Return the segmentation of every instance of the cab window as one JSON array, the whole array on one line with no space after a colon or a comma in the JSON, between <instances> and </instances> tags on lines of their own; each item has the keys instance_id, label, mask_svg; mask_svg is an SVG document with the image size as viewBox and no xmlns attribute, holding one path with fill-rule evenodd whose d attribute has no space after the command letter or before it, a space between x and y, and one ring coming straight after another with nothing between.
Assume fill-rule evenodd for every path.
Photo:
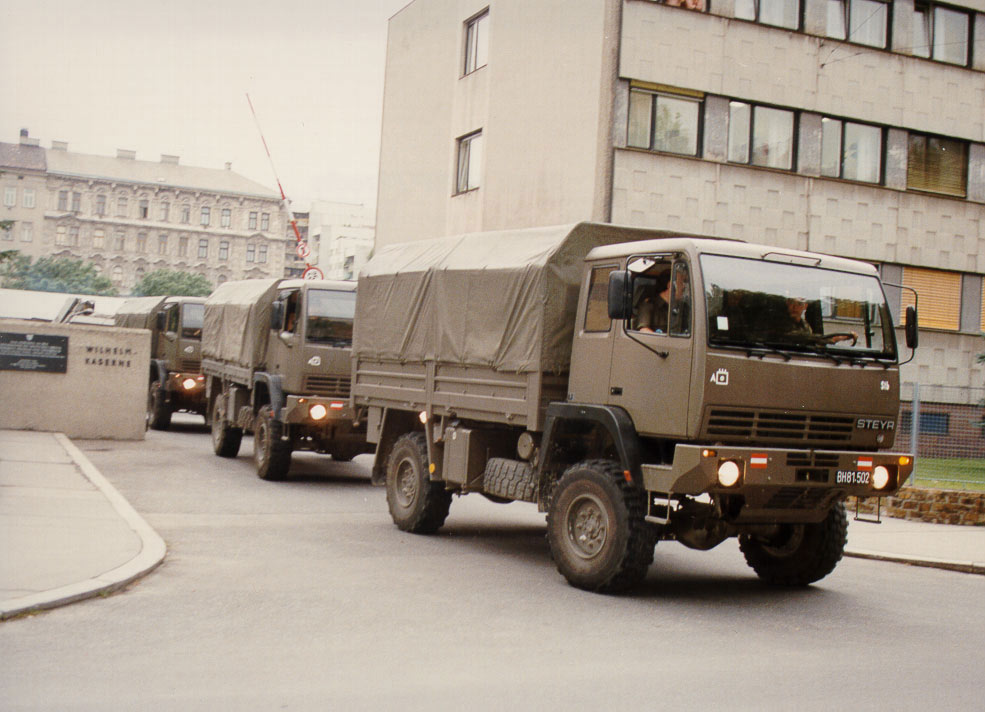
<instances>
[{"instance_id":1,"label":"cab window","mask_svg":"<svg viewBox=\"0 0 985 712\"><path fill-rule=\"evenodd\" d=\"M643 256L631 258L628 263L628 270L633 273L633 311L627 327L630 331L676 336L690 336L691 302L689 272L687 263L680 257L664 256Z\"/></svg>"},{"instance_id":2,"label":"cab window","mask_svg":"<svg viewBox=\"0 0 985 712\"><path fill-rule=\"evenodd\" d=\"M169 333L174 333L178 331L179 325L179 313L177 305L169 305L165 311L166 316L165 319L165 331Z\"/></svg>"},{"instance_id":3,"label":"cab window","mask_svg":"<svg viewBox=\"0 0 985 712\"><path fill-rule=\"evenodd\" d=\"M611 321L608 316L607 303L607 295L609 276L616 268L615 266L593 267L590 278L588 292L588 299L584 327L585 332L606 332L610 330Z\"/></svg>"}]
</instances>

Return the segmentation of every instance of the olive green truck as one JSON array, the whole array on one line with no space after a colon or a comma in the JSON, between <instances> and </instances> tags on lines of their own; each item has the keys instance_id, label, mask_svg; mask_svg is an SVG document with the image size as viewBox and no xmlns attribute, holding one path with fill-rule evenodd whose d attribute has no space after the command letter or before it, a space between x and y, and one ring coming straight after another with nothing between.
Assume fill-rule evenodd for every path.
<instances>
[{"instance_id":1,"label":"olive green truck","mask_svg":"<svg viewBox=\"0 0 985 712\"><path fill-rule=\"evenodd\" d=\"M384 485L391 516L401 530L427 534L443 526L453 494L479 493L496 502L527 501L546 513L549 546L560 573L575 587L596 591L622 591L641 581L652 561L657 540L673 540L702 551L736 536L746 560L762 580L779 585L807 585L827 575L842 557L847 529L845 498L892 495L912 472L912 456L891 451L899 421L899 367L896 334L883 286L874 267L856 261L774 247L583 222L574 226L479 234L389 246L379 251L360 274L353 346L353 407L367 409L368 440L378 445L372 481ZM916 312L907 309L907 345L916 346Z\"/></svg>"},{"instance_id":2,"label":"olive green truck","mask_svg":"<svg viewBox=\"0 0 985 712\"><path fill-rule=\"evenodd\" d=\"M114 314L115 326L147 329L151 331L151 357L148 386L146 423L149 428L166 431L170 426L172 413L182 411L206 415L204 378L201 371L201 341L204 298L180 296L149 296L129 299L123 302Z\"/></svg>"},{"instance_id":3,"label":"olive green truck","mask_svg":"<svg viewBox=\"0 0 985 712\"><path fill-rule=\"evenodd\" d=\"M235 280L219 286L204 303L202 369L206 379L206 395L214 452L229 459L238 455L244 431L254 433L254 457L259 478L280 481L289 474L293 451L304 450L328 454L341 462L373 449L366 443L365 418L350 403L352 321L355 303L354 283L293 279Z\"/></svg>"}]
</instances>

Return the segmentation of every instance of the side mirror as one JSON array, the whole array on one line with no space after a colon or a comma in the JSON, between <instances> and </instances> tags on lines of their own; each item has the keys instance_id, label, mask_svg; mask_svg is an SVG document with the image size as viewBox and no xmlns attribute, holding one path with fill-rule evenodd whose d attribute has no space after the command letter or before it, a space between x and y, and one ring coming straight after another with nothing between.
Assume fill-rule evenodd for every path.
<instances>
[{"instance_id":1,"label":"side mirror","mask_svg":"<svg viewBox=\"0 0 985 712\"><path fill-rule=\"evenodd\" d=\"M608 315L610 319L621 320L629 319L632 315L633 274L627 270L615 270L609 274L608 291Z\"/></svg>"},{"instance_id":2,"label":"side mirror","mask_svg":"<svg viewBox=\"0 0 985 712\"><path fill-rule=\"evenodd\" d=\"M270 323L270 328L274 330L281 330L284 319L285 304L281 301L275 301L272 305Z\"/></svg>"},{"instance_id":3,"label":"side mirror","mask_svg":"<svg viewBox=\"0 0 985 712\"><path fill-rule=\"evenodd\" d=\"M155 317L155 322L156 330L160 332L164 332L166 324L166 313L163 311L159 311Z\"/></svg>"},{"instance_id":4,"label":"side mirror","mask_svg":"<svg viewBox=\"0 0 985 712\"><path fill-rule=\"evenodd\" d=\"M913 306L907 306L905 312L905 317L904 330L907 348L916 349L918 344L918 320L916 308Z\"/></svg>"}]
</instances>

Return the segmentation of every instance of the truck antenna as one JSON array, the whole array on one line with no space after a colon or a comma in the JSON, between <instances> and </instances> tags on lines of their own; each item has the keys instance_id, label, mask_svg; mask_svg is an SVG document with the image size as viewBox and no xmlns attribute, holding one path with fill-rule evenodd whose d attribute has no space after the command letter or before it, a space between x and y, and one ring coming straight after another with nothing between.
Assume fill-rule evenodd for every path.
<instances>
[{"instance_id":1,"label":"truck antenna","mask_svg":"<svg viewBox=\"0 0 985 712\"><path fill-rule=\"evenodd\" d=\"M323 279L324 275L320 268L312 265L307 261L310 254L310 248L307 242L302 239L295 217L291 209L290 204L281 183L269 149L266 142L256 113L248 92L246 97L254 120L280 193L286 211L297 242L296 252L299 257L305 260L305 268L302 274L302 279Z\"/></svg>"}]
</instances>

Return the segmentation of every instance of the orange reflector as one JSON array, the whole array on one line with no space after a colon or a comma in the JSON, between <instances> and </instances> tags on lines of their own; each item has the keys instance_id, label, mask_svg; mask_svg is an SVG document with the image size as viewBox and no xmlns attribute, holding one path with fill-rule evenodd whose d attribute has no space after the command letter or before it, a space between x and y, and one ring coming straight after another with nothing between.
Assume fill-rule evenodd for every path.
<instances>
[{"instance_id":1,"label":"orange reflector","mask_svg":"<svg viewBox=\"0 0 985 712\"><path fill-rule=\"evenodd\" d=\"M702 457L709 458L717 456L717 451L710 449L706 449L702 451Z\"/></svg>"},{"instance_id":2,"label":"orange reflector","mask_svg":"<svg viewBox=\"0 0 985 712\"><path fill-rule=\"evenodd\" d=\"M624 478L627 483L632 483L632 478L631 474L629 470L625 470L623 474Z\"/></svg>"},{"instance_id":3,"label":"orange reflector","mask_svg":"<svg viewBox=\"0 0 985 712\"><path fill-rule=\"evenodd\" d=\"M910 457L906 456L901 456L898 461L900 466L907 466L911 464L912 460Z\"/></svg>"}]
</instances>

